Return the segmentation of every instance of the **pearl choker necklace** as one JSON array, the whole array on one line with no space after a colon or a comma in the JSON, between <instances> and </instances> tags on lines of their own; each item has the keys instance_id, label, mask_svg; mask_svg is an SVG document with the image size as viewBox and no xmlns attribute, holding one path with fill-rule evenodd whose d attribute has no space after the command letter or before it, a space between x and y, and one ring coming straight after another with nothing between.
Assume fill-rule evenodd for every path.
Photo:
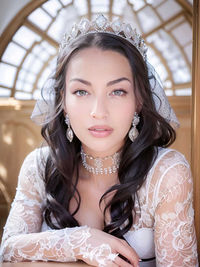
<instances>
[{"instance_id":1,"label":"pearl choker necklace","mask_svg":"<svg viewBox=\"0 0 200 267\"><path fill-rule=\"evenodd\" d=\"M100 157L95 158L85 153L81 146L81 155L82 163L86 170L94 174L110 174L114 173L119 169L120 157L121 152L117 152L113 155L104 157L105 158L98 158ZM103 167L103 162L107 160L111 160L112 161L112 165L108 167L104 168ZM87 163L87 159L94 161L94 167L90 165Z\"/></svg>"}]
</instances>

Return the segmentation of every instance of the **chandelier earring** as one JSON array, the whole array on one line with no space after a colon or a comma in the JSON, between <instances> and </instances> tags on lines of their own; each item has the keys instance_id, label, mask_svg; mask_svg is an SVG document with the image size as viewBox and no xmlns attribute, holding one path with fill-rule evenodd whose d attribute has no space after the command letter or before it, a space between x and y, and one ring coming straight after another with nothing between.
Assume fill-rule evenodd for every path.
<instances>
[{"instance_id":1,"label":"chandelier earring","mask_svg":"<svg viewBox=\"0 0 200 267\"><path fill-rule=\"evenodd\" d=\"M72 142L73 138L74 135L72 130L70 126L70 122L69 117L66 113L65 122L66 123L68 127L66 132L66 136L70 143Z\"/></svg>"},{"instance_id":2,"label":"chandelier earring","mask_svg":"<svg viewBox=\"0 0 200 267\"><path fill-rule=\"evenodd\" d=\"M132 122L132 127L129 132L129 137L132 142L136 139L139 133L136 127L139 123L140 119L139 114L138 116L137 112L135 112L133 121Z\"/></svg>"}]
</instances>

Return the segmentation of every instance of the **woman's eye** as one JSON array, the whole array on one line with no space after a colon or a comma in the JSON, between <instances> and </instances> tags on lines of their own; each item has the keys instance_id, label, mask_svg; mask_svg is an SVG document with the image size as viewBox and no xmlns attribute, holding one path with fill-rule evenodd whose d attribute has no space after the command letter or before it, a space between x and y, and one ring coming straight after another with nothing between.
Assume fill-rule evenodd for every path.
<instances>
[{"instance_id":1,"label":"woman's eye","mask_svg":"<svg viewBox=\"0 0 200 267\"><path fill-rule=\"evenodd\" d=\"M74 94L78 96L84 96L89 95L87 94L89 93L84 90L78 90L73 93Z\"/></svg>"},{"instance_id":2,"label":"woman's eye","mask_svg":"<svg viewBox=\"0 0 200 267\"><path fill-rule=\"evenodd\" d=\"M116 90L115 89L112 93L112 95L118 96L122 96L127 94L128 93L124 90L120 89Z\"/></svg>"}]
</instances>

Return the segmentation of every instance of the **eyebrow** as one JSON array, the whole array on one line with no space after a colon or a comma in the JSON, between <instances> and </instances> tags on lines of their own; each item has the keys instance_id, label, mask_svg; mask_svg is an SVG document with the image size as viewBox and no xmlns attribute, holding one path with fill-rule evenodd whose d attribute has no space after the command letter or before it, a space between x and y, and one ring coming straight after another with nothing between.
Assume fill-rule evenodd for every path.
<instances>
[{"instance_id":1,"label":"eyebrow","mask_svg":"<svg viewBox=\"0 0 200 267\"><path fill-rule=\"evenodd\" d=\"M124 77L121 77L121 78L111 81L107 83L107 86L110 86L125 80L131 83L131 82L128 78ZM70 82L74 81L78 81L86 85L90 86L93 85L89 82L83 79L78 78L74 78L70 80Z\"/></svg>"}]
</instances>

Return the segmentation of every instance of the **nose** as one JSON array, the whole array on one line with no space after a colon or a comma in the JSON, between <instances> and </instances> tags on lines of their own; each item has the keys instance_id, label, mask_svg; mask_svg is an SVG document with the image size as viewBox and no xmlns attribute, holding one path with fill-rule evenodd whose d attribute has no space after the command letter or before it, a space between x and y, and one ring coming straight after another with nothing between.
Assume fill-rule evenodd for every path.
<instances>
[{"instance_id":1,"label":"nose","mask_svg":"<svg viewBox=\"0 0 200 267\"><path fill-rule=\"evenodd\" d=\"M92 109L90 114L93 118L98 119L103 119L107 118L108 114L108 111L106 101L105 99L96 99L93 104Z\"/></svg>"}]
</instances>

